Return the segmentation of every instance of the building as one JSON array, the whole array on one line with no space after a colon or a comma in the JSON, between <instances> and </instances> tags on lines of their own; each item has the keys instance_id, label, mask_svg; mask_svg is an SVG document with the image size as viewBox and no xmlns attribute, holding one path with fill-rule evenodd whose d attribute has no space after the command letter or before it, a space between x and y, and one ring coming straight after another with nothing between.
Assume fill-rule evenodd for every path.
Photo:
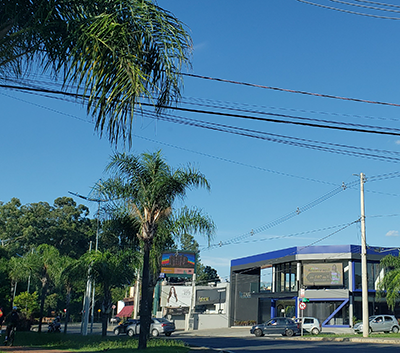
<instances>
[{"instance_id":1,"label":"building","mask_svg":"<svg viewBox=\"0 0 400 353\"><path fill-rule=\"evenodd\" d=\"M323 326L337 326L352 327L354 320L362 318L361 265L361 247L356 245L338 245L332 246L293 247L232 260L231 265L230 326L264 322L275 316L297 317L301 315L317 317L321 322ZM367 252L369 314L393 313L389 309L384 298L378 298L376 294L378 282L383 275L383 270L380 266L380 259L389 254L399 256L399 251L395 249L368 247ZM262 285L261 273L266 270L271 272L271 286ZM306 308L300 313L299 304L305 298Z\"/></svg>"}]
</instances>

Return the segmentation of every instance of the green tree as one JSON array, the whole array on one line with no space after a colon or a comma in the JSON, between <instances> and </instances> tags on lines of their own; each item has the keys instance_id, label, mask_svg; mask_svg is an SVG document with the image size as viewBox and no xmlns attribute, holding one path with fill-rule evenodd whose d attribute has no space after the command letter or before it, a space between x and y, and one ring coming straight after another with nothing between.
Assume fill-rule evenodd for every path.
<instances>
[{"instance_id":1,"label":"green tree","mask_svg":"<svg viewBox=\"0 0 400 353\"><path fill-rule=\"evenodd\" d=\"M380 263L383 268L385 268L385 272L384 276L379 284L380 293L378 292L380 296L385 296L388 305L393 311L399 297L400 287L400 257L391 255L388 255L381 259Z\"/></svg>"},{"instance_id":2,"label":"green tree","mask_svg":"<svg viewBox=\"0 0 400 353\"><path fill-rule=\"evenodd\" d=\"M173 213L174 202L178 199L183 199L186 195L187 190L194 188L203 187L209 189L209 184L205 176L195 169L189 166L174 170L164 161L160 151L152 154L144 153L138 156L124 154L114 154L106 170L113 173L113 177L103 183L104 190L111 198L116 197L123 198L127 213L141 227L137 234L142 248L143 258L141 304L140 309L141 326L139 337L139 349L145 349L147 345L147 340L149 333L151 317L153 289L151 276L155 271L151 264L151 250L157 245L157 241L162 237L163 247L167 242L169 235L158 230L164 226ZM211 238L212 232L205 231L205 235ZM156 252L160 253L161 247L159 247Z\"/></svg>"},{"instance_id":3,"label":"green tree","mask_svg":"<svg viewBox=\"0 0 400 353\"><path fill-rule=\"evenodd\" d=\"M134 114L140 104L146 100L160 108L178 99L180 95L181 81L180 73L182 66L188 64L191 47L191 40L183 24L170 13L157 6L153 0L39 0L35 1L23 0L0 0L0 69L5 73L13 72L18 75L29 72L38 64L44 71L51 69L54 77L61 77L65 89L74 86L78 95L87 106L88 113L96 117L96 128L101 134L105 132L111 141L117 142L119 138L131 142L131 128Z\"/></svg>"},{"instance_id":4,"label":"green tree","mask_svg":"<svg viewBox=\"0 0 400 353\"><path fill-rule=\"evenodd\" d=\"M29 269L30 272L33 277L40 281L41 286L40 303L39 333L41 329L46 297L50 286L56 284L59 280L64 264L64 260L60 255L58 250L52 246L45 244L39 246L32 252L27 255L23 258L24 267Z\"/></svg>"},{"instance_id":5,"label":"green tree","mask_svg":"<svg viewBox=\"0 0 400 353\"><path fill-rule=\"evenodd\" d=\"M72 198L64 197L60 197L55 200L53 205L43 202L22 205L18 199L14 198L8 203L4 204L0 204L0 239L5 247L12 256L16 254L23 255L41 244L46 244L51 245L57 248L61 255L65 255L76 258L84 254L88 248L89 241L95 237L96 222L88 218L89 212L88 207L81 205L77 205Z\"/></svg>"},{"instance_id":6,"label":"green tree","mask_svg":"<svg viewBox=\"0 0 400 353\"><path fill-rule=\"evenodd\" d=\"M91 251L83 256L82 261L88 266L90 277L95 280L96 284L100 285L102 296L101 314L102 328L102 335L106 337L108 320L112 309L112 289L118 287L122 287L128 283L132 282L134 272L137 265L136 253L129 251L115 253L108 251L101 252L99 251Z\"/></svg>"},{"instance_id":7,"label":"green tree","mask_svg":"<svg viewBox=\"0 0 400 353\"><path fill-rule=\"evenodd\" d=\"M29 293L25 291L16 296L14 300L14 305L16 305L23 316L27 319L32 321L33 320L35 315L39 312L39 302L38 304L39 297L36 291L32 293Z\"/></svg>"}]
</instances>

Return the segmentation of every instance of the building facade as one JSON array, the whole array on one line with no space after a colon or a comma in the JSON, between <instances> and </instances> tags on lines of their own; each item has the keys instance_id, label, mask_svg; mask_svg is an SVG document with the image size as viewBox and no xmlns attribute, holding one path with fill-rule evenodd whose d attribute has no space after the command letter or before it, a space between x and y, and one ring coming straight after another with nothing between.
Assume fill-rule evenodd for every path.
<instances>
[{"instance_id":1,"label":"building facade","mask_svg":"<svg viewBox=\"0 0 400 353\"><path fill-rule=\"evenodd\" d=\"M331 326L352 327L354 321L362 319L361 264L361 247L356 245L329 246L293 247L238 259L232 260L231 265L230 326L264 322L272 317L279 316L291 317L310 316L318 318L323 326ZM379 261L388 254L399 256L399 250L375 247L367 247L367 253L368 301L369 315L387 313L400 315L389 310L384 298L377 297L378 284L384 273ZM262 286L261 273L265 268L272 272L270 286ZM302 301L306 302L306 308L301 312L298 305Z\"/></svg>"}]
</instances>

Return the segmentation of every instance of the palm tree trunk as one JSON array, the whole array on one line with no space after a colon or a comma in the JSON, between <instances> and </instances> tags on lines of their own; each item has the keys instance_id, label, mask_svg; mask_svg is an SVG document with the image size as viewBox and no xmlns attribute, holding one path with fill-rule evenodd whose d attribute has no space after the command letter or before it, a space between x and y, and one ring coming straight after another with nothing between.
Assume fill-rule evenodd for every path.
<instances>
[{"instance_id":1,"label":"palm tree trunk","mask_svg":"<svg viewBox=\"0 0 400 353\"><path fill-rule=\"evenodd\" d=\"M44 304L47 291L48 283L47 278L42 278L42 291L41 296L40 311L39 326L38 331L40 334L42 325L44 308Z\"/></svg>"},{"instance_id":2,"label":"palm tree trunk","mask_svg":"<svg viewBox=\"0 0 400 353\"><path fill-rule=\"evenodd\" d=\"M71 289L72 288L68 287L66 297L66 312L64 328L64 334L68 333L67 332L67 328L70 316L70 310L69 310L71 295Z\"/></svg>"},{"instance_id":3,"label":"palm tree trunk","mask_svg":"<svg viewBox=\"0 0 400 353\"><path fill-rule=\"evenodd\" d=\"M151 301L152 293L149 293L150 275L150 249L151 245L148 241L144 241L143 252L143 261L142 282L142 286L140 308L139 312L140 314L140 328L138 349L146 349L147 345L147 340L149 336L151 316Z\"/></svg>"}]
</instances>

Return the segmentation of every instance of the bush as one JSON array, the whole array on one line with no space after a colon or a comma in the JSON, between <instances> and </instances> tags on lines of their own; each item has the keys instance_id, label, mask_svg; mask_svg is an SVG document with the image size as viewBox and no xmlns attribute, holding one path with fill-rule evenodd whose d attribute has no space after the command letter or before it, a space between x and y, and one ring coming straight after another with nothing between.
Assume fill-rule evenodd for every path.
<instances>
[{"instance_id":1,"label":"bush","mask_svg":"<svg viewBox=\"0 0 400 353\"><path fill-rule=\"evenodd\" d=\"M246 320L242 321L236 321L234 322L234 326L252 326L256 324L256 321L254 320Z\"/></svg>"}]
</instances>

